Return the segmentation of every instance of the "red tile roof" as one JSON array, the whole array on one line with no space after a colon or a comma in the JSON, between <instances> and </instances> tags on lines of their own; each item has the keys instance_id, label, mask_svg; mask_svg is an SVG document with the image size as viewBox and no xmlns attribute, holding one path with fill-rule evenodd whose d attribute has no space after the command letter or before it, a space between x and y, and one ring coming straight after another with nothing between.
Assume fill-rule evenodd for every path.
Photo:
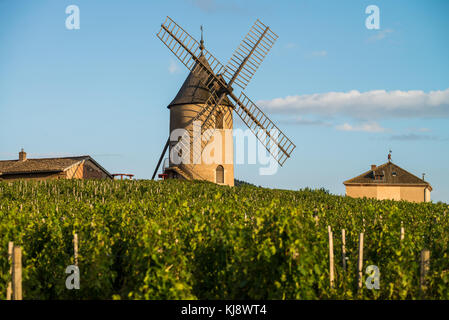
<instances>
[{"instance_id":1,"label":"red tile roof","mask_svg":"<svg viewBox=\"0 0 449 320\"><path fill-rule=\"evenodd\" d=\"M61 172L78 163L84 160L89 160L91 161L109 176L112 178L109 172L108 172L94 160L89 156L80 156L76 157L50 158L28 159L24 161L16 160L6 160L0 161L0 178L2 175L17 174L34 173L38 173Z\"/></svg>"},{"instance_id":2,"label":"red tile roof","mask_svg":"<svg viewBox=\"0 0 449 320\"><path fill-rule=\"evenodd\" d=\"M426 181L420 178L401 168L392 162L388 162L384 164L377 167L373 170L370 170L358 176L343 182L344 185L403 185L426 186L432 191L432 186Z\"/></svg>"}]
</instances>

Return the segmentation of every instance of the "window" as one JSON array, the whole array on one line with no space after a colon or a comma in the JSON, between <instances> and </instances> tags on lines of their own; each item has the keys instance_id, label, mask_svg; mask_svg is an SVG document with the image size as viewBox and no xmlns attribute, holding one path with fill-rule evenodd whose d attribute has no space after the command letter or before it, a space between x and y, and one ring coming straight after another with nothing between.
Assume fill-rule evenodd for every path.
<instances>
[{"instance_id":1,"label":"window","mask_svg":"<svg viewBox=\"0 0 449 320\"><path fill-rule=\"evenodd\" d=\"M216 172L216 183L224 183L224 170L223 166L219 165L218 167L217 165Z\"/></svg>"},{"instance_id":2,"label":"window","mask_svg":"<svg viewBox=\"0 0 449 320\"><path fill-rule=\"evenodd\" d=\"M380 171L377 171L373 174L375 174L375 180L383 180L385 175L385 172L384 171L378 172Z\"/></svg>"},{"instance_id":3,"label":"window","mask_svg":"<svg viewBox=\"0 0 449 320\"><path fill-rule=\"evenodd\" d=\"M218 111L215 118L215 128L218 129L223 129L224 116L223 112L219 111Z\"/></svg>"}]
</instances>

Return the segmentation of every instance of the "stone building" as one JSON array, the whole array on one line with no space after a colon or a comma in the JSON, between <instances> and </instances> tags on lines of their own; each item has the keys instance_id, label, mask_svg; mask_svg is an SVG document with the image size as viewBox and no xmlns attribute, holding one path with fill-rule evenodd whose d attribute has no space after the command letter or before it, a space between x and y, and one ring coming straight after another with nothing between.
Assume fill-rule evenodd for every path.
<instances>
[{"instance_id":1,"label":"stone building","mask_svg":"<svg viewBox=\"0 0 449 320\"><path fill-rule=\"evenodd\" d=\"M113 179L112 175L94 160L89 156L52 158L28 159L26 153L22 149L17 160L6 160L0 161L0 180L17 180L21 179L34 180L57 179Z\"/></svg>"},{"instance_id":2,"label":"stone building","mask_svg":"<svg viewBox=\"0 0 449 320\"><path fill-rule=\"evenodd\" d=\"M430 193L432 189L431 185L426 181L401 168L390 161L380 166L371 165L371 169L356 177L343 182L346 188L346 195L351 197L360 198L366 197L382 200L386 199L399 200L404 200L412 202L430 202Z\"/></svg>"},{"instance_id":3,"label":"stone building","mask_svg":"<svg viewBox=\"0 0 449 320\"><path fill-rule=\"evenodd\" d=\"M204 180L232 186L234 185L234 170L233 161L234 153L232 132L233 126L233 122L232 105L227 98L223 99L221 104L210 118L214 124L215 130L221 134L221 143L215 143L216 150L210 147L212 157L215 152L221 151L221 158L208 164L204 160L201 155L196 158L201 159L201 163L194 161L195 151L193 146L194 136L193 124L192 121L204 106L209 96L209 89L204 86L205 79L209 76L206 71L203 70L198 73L190 73L173 101L169 104L170 116L170 134L176 129L184 129L189 133L190 143L190 160L188 164L182 163L178 164L173 162L171 157L169 157L169 165L164 168L164 174L169 178L174 178L192 180ZM169 145L169 155L172 154L172 149L178 142L173 140ZM215 142L213 136L206 146L202 145L204 151ZM206 67L211 68L204 56L199 57ZM208 114L204 114L199 120L204 122Z\"/></svg>"}]
</instances>

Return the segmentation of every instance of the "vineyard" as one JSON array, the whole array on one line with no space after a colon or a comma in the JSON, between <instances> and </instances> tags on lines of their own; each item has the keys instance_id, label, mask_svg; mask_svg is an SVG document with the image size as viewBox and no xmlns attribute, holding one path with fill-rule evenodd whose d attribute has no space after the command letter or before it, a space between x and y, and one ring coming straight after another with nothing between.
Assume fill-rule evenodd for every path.
<instances>
[{"instance_id":1,"label":"vineyard","mask_svg":"<svg viewBox=\"0 0 449 320\"><path fill-rule=\"evenodd\" d=\"M23 299L449 299L449 208L447 204L413 203L349 198L331 195L323 190L288 191L267 189L243 185L235 188L200 182L164 181L79 181L61 180L38 182L0 182L0 299L5 299L9 278L8 242L21 246L23 254ZM363 266L376 265L380 272L380 289L368 290L365 285L358 289L358 255L359 235L364 232ZM80 290L66 289L66 267L74 264L74 233L79 239L78 265L80 272ZM430 250L430 266L426 278L426 290L420 289L420 254L423 249ZM335 265L334 286L330 286L328 225L332 228ZM346 269L343 268L341 232L344 228L346 236ZM363 270L363 281L369 276Z\"/></svg>"}]
</instances>

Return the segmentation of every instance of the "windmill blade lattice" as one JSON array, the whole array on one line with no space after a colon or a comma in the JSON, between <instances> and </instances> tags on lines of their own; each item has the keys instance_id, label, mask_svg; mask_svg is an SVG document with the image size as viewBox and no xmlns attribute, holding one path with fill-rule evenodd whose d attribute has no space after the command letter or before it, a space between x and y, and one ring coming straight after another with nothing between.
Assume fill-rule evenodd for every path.
<instances>
[{"instance_id":1,"label":"windmill blade lattice","mask_svg":"<svg viewBox=\"0 0 449 320\"><path fill-rule=\"evenodd\" d=\"M243 121L257 137L270 153L278 162L282 166L286 160L290 157L292 152L296 146L256 105L242 92L240 96L237 100L232 96L231 96L236 102L235 111Z\"/></svg>"},{"instance_id":2,"label":"windmill blade lattice","mask_svg":"<svg viewBox=\"0 0 449 320\"><path fill-rule=\"evenodd\" d=\"M157 36L173 53L190 71L197 74L203 70L207 72L211 77L210 82L204 85L209 86L211 81L216 80L216 75L224 72L224 66L209 52L205 49L201 50L199 41L197 41L181 27L177 24L168 16L165 21L161 26L161 28ZM209 64L210 68L206 68L199 58L201 54L204 56Z\"/></svg>"},{"instance_id":3,"label":"windmill blade lattice","mask_svg":"<svg viewBox=\"0 0 449 320\"><path fill-rule=\"evenodd\" d=\"M274 44L278 37L271 29L258 20L257 20L234 53L228 62L224 71L223 75L227 82L231 84L235 82L243 91L254 75L260 65Z\"/></svg>"},{"instance_id":4,"label":"windmill blade lattice","mask_svg":"<svg viewBox=\"0 0 449 320\"><path fill-rule=\"evenodd\" d=\"M227 94L232 94L229 89L231 85L235 83L243 90L249 82L275 42L278 36L273 32L258 19L254 24L233 55L228 63L226 68L219 70L224 70L223 77L228 83L228 84L218 79L216 75L211 75L209 85L213 82L222 86L223 88L228 90ZM206 132L205 145L209 140L213 135L213 128L208 122L206 117L205 126L210 130ZM285 152L285 158L280 156L277 160L283 163L290 155ZM218 104L209 112L209 116L217 108ZM274 149L269 150L272 155L275 153ZM218 98L218 102L221 101L222 98ZM237 101L234 96L234 100Z\"/></svg>"}]
</instances>

